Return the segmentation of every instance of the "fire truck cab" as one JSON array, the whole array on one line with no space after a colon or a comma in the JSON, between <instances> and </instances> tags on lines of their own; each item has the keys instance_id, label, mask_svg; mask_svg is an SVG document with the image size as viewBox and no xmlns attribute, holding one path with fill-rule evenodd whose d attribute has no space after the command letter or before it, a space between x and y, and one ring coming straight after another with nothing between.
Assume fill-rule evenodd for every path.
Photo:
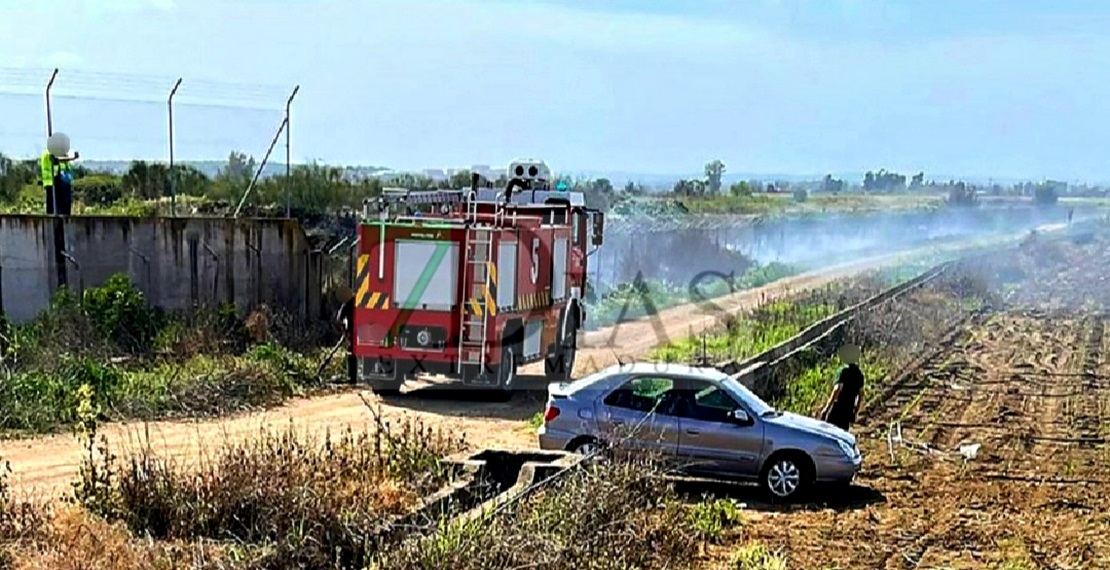
<instances>
[{"instance_id":1,"label":"fire truck cab","mask_svg":"<svg viewBox=\"0 0 1110 570\"><path fill-rule=\"evenodd\" d=\"M461 381L463 385L510 394L520 365L543 361L550 381L568 380L573 370L578 335L587 317L583 302L587 279L587 259L603 241L604 214L586 207L583 193L552 187L551 170L540 160L516 160L508 168L509 181L504 188L480 187L480 177L474 173L469 189L389 192L378 199L376 213L368 203L359 227L355 283L354 350L362 377L378 393L397 393L405 381L418 376L439 375Z\"/></svg>"}]
</instances>

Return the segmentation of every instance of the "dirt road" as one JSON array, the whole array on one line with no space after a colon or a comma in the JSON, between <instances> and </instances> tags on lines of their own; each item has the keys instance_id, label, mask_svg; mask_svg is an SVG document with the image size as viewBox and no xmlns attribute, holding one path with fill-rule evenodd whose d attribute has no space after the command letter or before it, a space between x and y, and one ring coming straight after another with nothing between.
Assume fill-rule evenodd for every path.
<instances>
[{"instance_id":1,"label":"dirt road","mask_svg":"<svg viewBox=\"0 0 1110 570\"><path fill-rule=\"evenodd\" d=\"M852 491L861 501L844 500L828 509L762 513L742 529L744 540L758 540L787 554L790 567L903 569L918 568L1110 568L1110 550L1104 541L1110 525L1105 513L1110 504L1110 453L1105 440L1110 420L1110 364L1105 357L1109 341L1102 318L1028 315L1016 313L997 315L976 328L920 372L910 377L864 426L865 469L858 482L867 492ZM901 418L904 438L950 453L944 457L927 455L901 448L892 459L884 438L888 424ZM981 444L977 457L967 462L951 453L962 444Z\"/></svg>"},{"instance_id":2,"label":"dirt road","mask_svg":"<svg viewBox=\"0 0 1110 570\"><path fill-rule=\"evenodd\" d=\"M249 436L261 430L294 426L299 432L319 434L328 429L335 431L346 428L366 429L373 421L358 392L353 392L297 400L269 411L209 421L182 421L101 425L100 431L117 453L146 440L158 452L187 461L198 456L198 452L228 440ZM586 334L575 368L577 376L616 363L614 353L636 358L662 343L711 327L724 312L735 312L756 306L762 300L821 286L867 269L900 263L907 255L920 255L930 252L961 249L957 244L943 248L931 248L868 259L778 281L770 285L715 300L711 306L686 305L662 311L656 318L632 322ZM531 398L517 398L507 403L474 402L406 396L385 401L364 390L362 395L380 407L382 417L388 421L419 420L430 426L464 433L474 447L526 448L535 446L534 432L528 428L528 421L543 405ZM13 490L34 499L50 499L68 491L82 458L81 442L72 436L61 435L0 442L0 458L11 462ZM522 374L542 374L542 363L523 368Z\"/></svg>"}]
</instances>

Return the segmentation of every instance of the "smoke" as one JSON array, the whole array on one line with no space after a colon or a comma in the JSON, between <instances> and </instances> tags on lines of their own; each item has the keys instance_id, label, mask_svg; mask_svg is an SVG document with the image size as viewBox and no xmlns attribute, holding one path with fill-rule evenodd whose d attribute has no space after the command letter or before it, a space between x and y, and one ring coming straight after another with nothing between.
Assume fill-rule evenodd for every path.
<instances>
[{"instance_id":1,"label":"smoke","mask_svg":"<svg viewBox=\"0 0 1110 570\"><path fill-rule=\"evenodd\" d=\"M1083 223L1077 223L1062 235L1031 234L1014 250L966 262L966 271L985 281L1000 295L1005 307L1021 309L1029 314L1044 313L1082 315L1105 314L1110 303L1110 237L1105 232L1105 221L1091 220Z\"/></svg>"},{"instance_id":2,"label":"smoke","mask_svg":"<svg viewBox=\"0 0 1110 570\"><path fill-rule=\"evenodd\" d=\"M599 292L605 292L620 284L633 281L638 275L647 280L659 280L682 286L706 271L740 275L754 267L776 262L807 270L954 241L961 241L1022 234L1042 225L1067 222L1068 206L1037 207L1023 204L1010 207L940 208L928 211L848 213L805 217L766 218L713 216L651 217L641 215L613 218L606 226L605 244L590 259L590 276ZM1075 214L1075 223L1100 214L1089 211Z\"/></svg>"}]
</instances>

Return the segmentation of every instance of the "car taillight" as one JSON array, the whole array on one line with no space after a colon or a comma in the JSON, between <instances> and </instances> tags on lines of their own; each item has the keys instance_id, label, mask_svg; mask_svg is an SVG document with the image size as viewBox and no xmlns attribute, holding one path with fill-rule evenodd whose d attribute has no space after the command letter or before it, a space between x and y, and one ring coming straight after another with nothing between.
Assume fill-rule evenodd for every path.
<instances>
[{"instance_id":1,"label":"car taillight","mask_svg":"<svg viewBox=\"0 0 1110 570\"><path fill-rule=\"evenodd\" d=\"M545 411L544 418L544 422L546 423L550 422L556 418L560 414L560 410L556 407L549 405Z\"/></svg>"}]
</instances>

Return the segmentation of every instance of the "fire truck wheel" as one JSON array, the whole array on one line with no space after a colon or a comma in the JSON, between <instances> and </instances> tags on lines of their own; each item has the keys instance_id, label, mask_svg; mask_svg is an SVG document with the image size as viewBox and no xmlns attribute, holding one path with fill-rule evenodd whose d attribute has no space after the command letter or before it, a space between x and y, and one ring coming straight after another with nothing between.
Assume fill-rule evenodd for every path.
<instances>
[{"instance_id":1,"label":"fire truck wheel","mask_svg":"<svg viewBox=\"0 0 1110 570\"><path fill-rule=\"evenodd\" d=\"M565 336L555 348L555 353L551 356L551 360L548 364L548 370L550 371L549 380L555 382L571 382L576 357L577 331L577 318L571 317L571 321L565 323ZM569 315L565 312L562 319L566 319ZM562 321L559 328L564 328Z\"/></svg>"},{"instance_id":2,"label":"fire truck wheel","mask_svg":"<svg viewBox=\"0 0 1110 570\"><path fill-rule=\"evenodd\" d=\"M376 394L380 396L392 396L399 395L404 380L375 380L370 383L371 390Z\"/></svg>"},{"instance_id":3,"label":"fire truck wheel","mask_svg":"<svg viewBox=\"0 0 1110 570\"><path fill-rule=\"evenodd\" d=\"M517 368L517 363L514 351L512 347L507 347L501 352L501 360L497 372L498 388L505 391L511 390L512 383L516 380Z\"/></svg>"},{"instance_id":4,"label":"fire truck wheel","mask_svg":"<svg viewBox=\"0 0 1110 570\"><path fill-rule=\"evenodd\" d=\"M392 396L399 395L401 388L404 384L405 380L405 375L401 370L400 365L395 365L395 369L391 377L381 378L374 378L369 381L369 386L374 393L380 396Z\"/></svg>"}]
</instances>

